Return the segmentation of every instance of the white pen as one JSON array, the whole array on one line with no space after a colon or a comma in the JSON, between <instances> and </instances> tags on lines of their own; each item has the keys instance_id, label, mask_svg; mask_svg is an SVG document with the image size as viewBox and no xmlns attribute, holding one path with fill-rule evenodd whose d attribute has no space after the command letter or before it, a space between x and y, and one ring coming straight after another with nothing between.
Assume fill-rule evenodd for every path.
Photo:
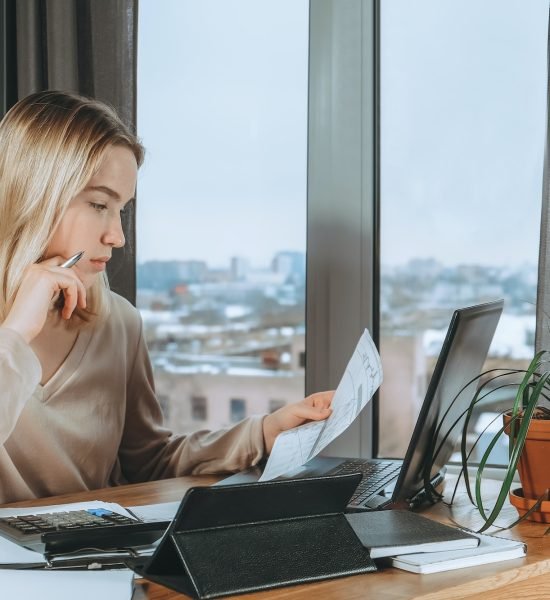
<instances>
[{"instance_id":1,"label":"white pen","mask_svg":"<svg viewBox=\"0 0 550 600\"><path fill-rule=\"evenodd\" d=\"M60 266L63 268L70 268L76 264L84 254L84 251L79 252L68 259L63 263Z\"/></svg>"}]
</instances>

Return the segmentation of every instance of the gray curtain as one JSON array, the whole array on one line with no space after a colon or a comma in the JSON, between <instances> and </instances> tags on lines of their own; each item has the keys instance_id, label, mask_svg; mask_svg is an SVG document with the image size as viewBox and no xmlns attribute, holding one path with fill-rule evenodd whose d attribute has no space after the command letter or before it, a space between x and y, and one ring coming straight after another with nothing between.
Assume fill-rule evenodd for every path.
<instances>
[{"instance_id":1,"label":"gray curtain","mask_svg":"<svg viewBox=\"0 0 550 600\"><path fill-rule=\"evenodd\" d=\"M46 89L70 90L105 101L114 107L128 126L135 132L136 114L136 77L137 21L138 0L2 0L2 14L6 29L14 33L11 47L5 48L4 57L5 70L4 83L5 109L17 100L33 92ZM113 289L135 303L136 288L135 271L135 216L130 213L125 219L124 228L127 242L125 249L115 252L109 264L109 278Z\"/></svg>"},{"instance_id":2,"label":"gray curtain","mask_svg":"<svg viewBox=\"0 0 550 600\"><path fill-rule=\"evenodd\" d=\"M550 206L550 100L550 16L549 18L548 48L547 63L547 95L546 128L545 147L543 173L542 200L541 226L540 235L538 277L536 319L536 329L535 348L537 352L543 349L550 349L550 226L549 214Z\"/></svg>"}]
</instances>

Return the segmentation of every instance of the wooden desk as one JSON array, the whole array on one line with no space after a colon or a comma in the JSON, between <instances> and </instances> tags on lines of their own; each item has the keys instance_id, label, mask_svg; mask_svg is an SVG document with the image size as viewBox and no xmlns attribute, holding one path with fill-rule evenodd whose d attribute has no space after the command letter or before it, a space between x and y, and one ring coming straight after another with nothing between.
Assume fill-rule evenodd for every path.
<instances>
[{"instance_id":1,"label":"wooden desk","mask_svg":"<svg viewBox=\"0 0 550 600\"><path fill-rule=\"evenodd\" d=\"M526 558L469 568L428 575L418 575L392 568L373 573L245 595L238 597L246 600L303 599L319 598L330 600L374 599L379 600L415 599L422 600L461 600L474 598L484 600L501 600L505 598L537 599L550 598L550 535L543 536L549 525L523 522L511 531L498 533L503 536L526 541L528 549ZM33 506L98 499L130 506L179 500L188 488L195 485L208 485L216 481L216 477L185 477L175 479L61 496L30 502L23 502L10 506ZM481 521L465 496L461 496L451 509L441 503L426 510L423 514L444 522L455 520L460 524L472 527L480 527ZM168 600L186 597L165 588L142 580L140 586L141 598L151 600ZM502 523L511 522L516 518L516 511L510 506L503 512ZM492 489L496 491L496 484L492 484Z\"/></svg>"}]
</instances>

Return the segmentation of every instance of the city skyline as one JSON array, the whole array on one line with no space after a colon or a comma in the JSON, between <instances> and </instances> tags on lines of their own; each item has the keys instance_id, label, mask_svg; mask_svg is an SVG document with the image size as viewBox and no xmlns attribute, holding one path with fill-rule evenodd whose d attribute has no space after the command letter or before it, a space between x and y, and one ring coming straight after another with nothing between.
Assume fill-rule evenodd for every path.
<instances>
[{"instance_id":1,"label":"city skyline","mask_svg":"<svg viewBox=\"0 0 550 600\"><path fill-rule=\"evenodd\" d=\"M207 258L196 255L186 257L182 256L163 258L152 258L140 260L138 256L137 264L142 265L151 262L161 262L165 263L176 262L192 262L196 261L203 262L209 267L216 269L231 269L231 261L234 259L243 259L248 261L251 269L262 269L271 266L272 261L278 254L294 253L303 254L304 258L306 257L306 251L285 248L276 250L272 256L268 258L265 263L254 262L251 257L243 254L230 253L224 258L222 263L210 262ZM508 264L484 264L477 262L465 262L447 263L434 256L409 256L401 263L397 263L393 264L384 262L381 263L382 270L389 269L409 268L412 264L419 262L433 262L445 269L463 267L475 267L517 270L525 267L533 269L537 269L537 261L532 262L527 260L522 261L512 265Z\"/></svg>"}]
</instances>

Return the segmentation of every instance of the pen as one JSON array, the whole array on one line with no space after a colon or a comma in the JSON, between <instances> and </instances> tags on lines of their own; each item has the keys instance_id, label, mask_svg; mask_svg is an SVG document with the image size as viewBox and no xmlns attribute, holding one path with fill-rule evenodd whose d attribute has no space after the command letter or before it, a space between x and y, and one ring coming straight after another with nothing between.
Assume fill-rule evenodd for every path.
<instances>
[{"instance_id":1,"label":"pen","mask_svg":"<svg viewBox=\"0 0 550 600\"><path fill-rule=\"evenodd\" d=\"M84 253L84 251L81 251L71 257L59 266L63 268L70 268L73 266L80 260Z\"/></svg>"}]
</instances>

